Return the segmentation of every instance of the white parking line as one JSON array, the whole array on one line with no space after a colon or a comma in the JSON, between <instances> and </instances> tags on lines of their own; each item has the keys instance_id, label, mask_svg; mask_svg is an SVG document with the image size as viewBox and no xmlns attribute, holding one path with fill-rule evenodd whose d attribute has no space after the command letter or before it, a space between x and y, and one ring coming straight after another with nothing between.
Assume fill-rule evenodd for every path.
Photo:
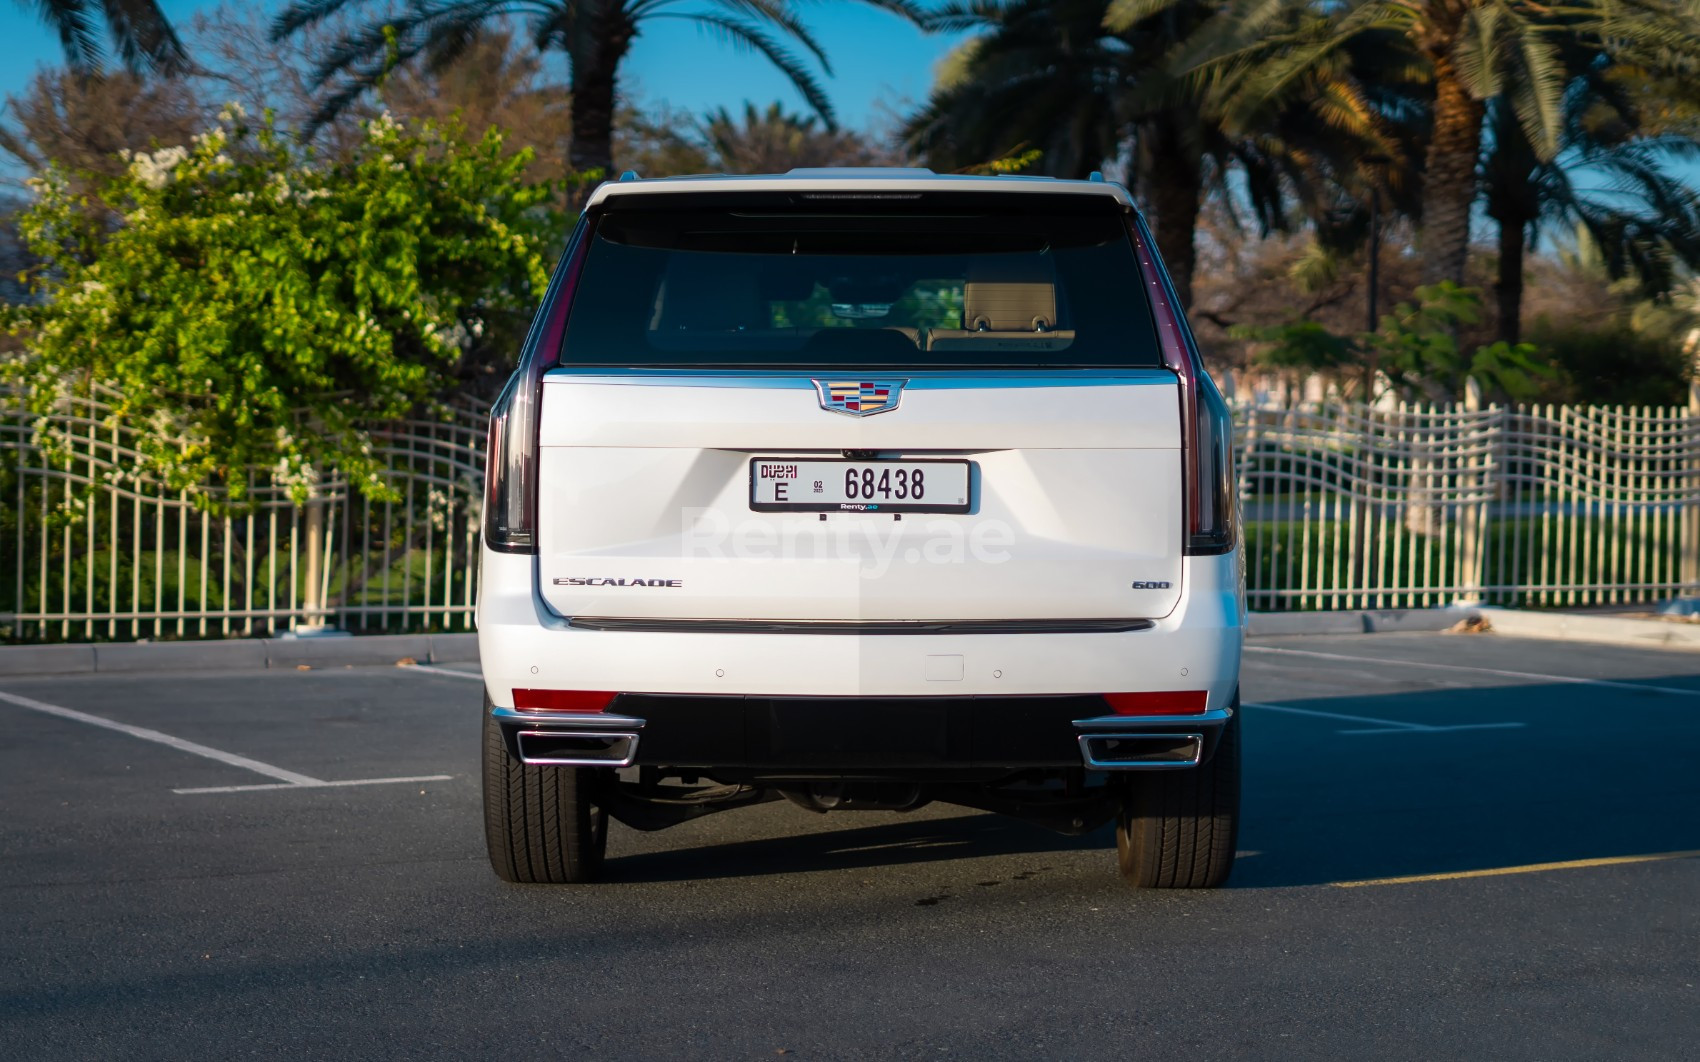
<instances>
[{"instance_id":1,"label":"white parking line","mask_svg":"<svg viewBox=\"0 0 1700 1062\"><path fill-rule=\"evenodd\" d=\"M428 776L395 777L332 781L315 781L304 783L280 783L234 786L175 788L171 792L181 795L233 793L281 789L324 788L445 781L452 779L452 775L432 775Z\"/></svg>"},{"instance_id":2,"label":"white parking line","mask_svg":"<svg viewBox=\"0 0 1700 1062\"><path fill-rule=\"evenodd\" d=\"M1659 686L1641 683L1545 674L1481 667L1387 658L1376 658L1316 651L1264 646L1246 646L1244 651L1250 653L1279 654L1366 664L1383 664L1425 669L1434 669L1477 673L1561 683L1691 696L1700 696L1700 689Z\"/></svg>"},{"instance_id":3,"label":"white parking line","mask_svg":"<svg viewBox=\"0 0 1700 1062\"><path fill-rule=\"evenodd\" d=\"M0 691L0 700L34 711L112 730L266 776L291 785L320 785L320 780L235 754L215 749L150 729L134 726L67 708Z\"/></svg>"},{"instance_id":4,"label":"white parking line","mask_svg":"<svg viewBox=\"0 0 1700 1062\"><path fill-rule=\"evenodd\" d=\"M428 665L414 664L399 665L404 670L416 671L473 680L483 682L481 673L472 673Z\"/></svg>"},{"instance_id":5,"label":"white parking line","mask_svg":"<svg viewBox=\"0 0 1700 1062\"><path fill-rule=\"evenodd\" d=\"M406 783L448 780L454 776L445 775L326 781L186 740L156 730L129 725L99 716L1 691L0 701L40 713L107 729L279 780L275 783L245 786L230 786L172 790L179 794L237 792L242 791Z\"/></svg>"},{"instance_id":6,"label":"white parking line","mask_svg":"<svg viewBox=\"0 0 1700 1062\"><path fill-rule=\"evenodd\" d=\"M1300 708L1278 704L1245 702L1242 707L1266 710L1353 722L1373 724L1373 729L1344 729L1336 732L1348 735L1413 732L1433 733L1472 730L1523 728L1526 724L1519 722L1482 723L1439 726L1367 717Z\"/></svg>"}]
</instances>

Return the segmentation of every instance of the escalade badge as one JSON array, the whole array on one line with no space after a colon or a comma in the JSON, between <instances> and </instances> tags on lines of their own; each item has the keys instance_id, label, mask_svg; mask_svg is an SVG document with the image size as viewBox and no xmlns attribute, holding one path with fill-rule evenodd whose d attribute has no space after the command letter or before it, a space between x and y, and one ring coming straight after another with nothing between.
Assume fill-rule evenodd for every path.
<instances>
[{"instance_id":1,"label":"escalade badge","mask_svg":"<svg viewBox=\"0 0 1700 1062\"><path fill-rule=\"evenodd\" d=\"M813 382L819 394L821 407L826 410L859 417L890 411L898 406L905 380L817 380Z\"/></svg>"}]
</instances>

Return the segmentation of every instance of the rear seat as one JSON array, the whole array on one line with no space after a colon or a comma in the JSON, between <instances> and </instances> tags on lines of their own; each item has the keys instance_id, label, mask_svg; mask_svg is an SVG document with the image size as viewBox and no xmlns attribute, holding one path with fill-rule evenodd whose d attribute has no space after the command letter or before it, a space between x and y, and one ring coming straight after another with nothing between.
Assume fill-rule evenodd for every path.
<instances>
[{"instance_id":1,"label":"rear seat","mask_svg":"<svg viewBox=\"0 0 1700 1062\"><path fill-rule=\"evenodd\" d=\"M664 349L724 349L793 350L822 330L800 327L774 328L756 276L750 271L714 269L695 259L683 258L670 262L647 326L652 340ZM924 346L921 331L913 327L887 326L876 330L900 335L918 350ZM809 284L802 289L798 298L806 297Z\"/></svg>"}]
</instances>

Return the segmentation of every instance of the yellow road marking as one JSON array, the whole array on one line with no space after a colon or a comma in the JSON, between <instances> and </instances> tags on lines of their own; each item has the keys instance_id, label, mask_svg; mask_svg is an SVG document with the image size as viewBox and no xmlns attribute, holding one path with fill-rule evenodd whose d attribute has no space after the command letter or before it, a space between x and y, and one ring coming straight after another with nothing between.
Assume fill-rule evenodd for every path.
<instances>
[{"instance_id":1,"label":"yellow road marking","mask_svg":"<svg viewBox=\"0 0 1700 1062\"><path fill-rule=\"evenodd\" d=\"M1331 883L1334 887L1349 888L1451 880L1534 873L1557 870L1586 868L1683 859L1700 857L1700 849L1667 853L1586 859L1467 871L1338 882Z\"/></svg>"}]
</instances>

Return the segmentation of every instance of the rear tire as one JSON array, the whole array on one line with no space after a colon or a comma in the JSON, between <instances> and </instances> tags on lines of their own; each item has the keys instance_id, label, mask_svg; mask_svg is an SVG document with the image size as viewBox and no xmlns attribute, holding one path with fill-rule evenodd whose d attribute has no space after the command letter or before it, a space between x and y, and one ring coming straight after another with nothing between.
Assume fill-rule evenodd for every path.
<instances>
[{"instance_id":1,"label":"rear tire","mask_svg":"<svg viewBox=\"0 0 1700 1062\"><path fill-rule=\"evenodd\" d=\"M607 773L606 769L526 765L510 757L486 696L483 717L483 778L486 843L492 868L502 880L515 883L585 883L598 878L606 851L608 819L605 812L595 804L594 794Z\"/></svg>"},{"instance_id":2,"label":"rear tire","mask_svg":"<svg viewBox=\"0 0 1700 1062\"><path fill-rule=\"evenodd\" d=\"M1199 768L1173 771L1130 772L1126 780L1116 832L1120 871L1130 884L1144 888L1213 888L1222 885L1231 873L1236 851L1240 788L1240 716L1236 694L1234 715L1225 725L1214 757Z\"/></svg>"}]
</instances>

